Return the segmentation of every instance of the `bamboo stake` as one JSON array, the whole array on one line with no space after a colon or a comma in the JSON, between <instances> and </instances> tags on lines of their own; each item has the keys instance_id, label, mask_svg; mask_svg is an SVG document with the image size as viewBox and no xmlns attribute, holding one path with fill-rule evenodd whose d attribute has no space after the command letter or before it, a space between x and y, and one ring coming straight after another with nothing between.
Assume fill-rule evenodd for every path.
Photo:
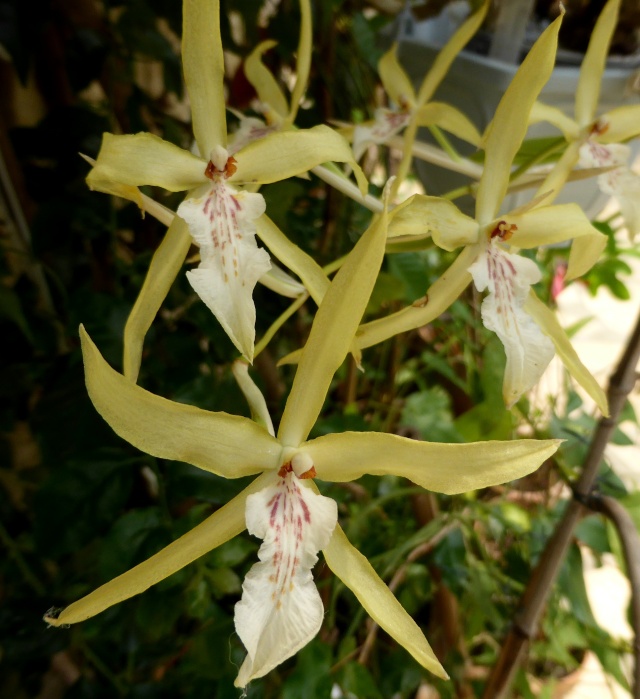
<instances>
[{"instance_id":1,"label":"bamboo stake","mask_svg":"<svg viewBox=\"0 0 640 699\"><path fill-rule=\"evenodd\" d=\"M573 536L574 528L584 513L594 485L605 448L611 436L628 395L633 388L636 380L636 367L640 358L640 315L617 368L611 377L608 393L610 417L601 417L593 437L583 467L582 473L574 489L574 499L569 502L563 517L549 541L529 582L497 662L490 675L483 694L483 699L505 699L517 670L521 664L531 640L536 634L543 611ZM634 589L634 597L639 593Z\"/></svg>"}]
</instances>

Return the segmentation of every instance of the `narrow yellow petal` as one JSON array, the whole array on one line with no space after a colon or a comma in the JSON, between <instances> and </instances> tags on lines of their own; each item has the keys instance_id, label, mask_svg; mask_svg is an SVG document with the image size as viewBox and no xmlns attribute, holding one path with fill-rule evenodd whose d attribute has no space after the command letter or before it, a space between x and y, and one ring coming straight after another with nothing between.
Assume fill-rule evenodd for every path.
<instances>
[{"instance_id":1,"label":"narrow yellow petal","mask_svg":"<svg viewBox=\"0 0 640 699\"><path fill-rule=\"evenodd\" d=\"M275 41L269 40L260 43L247 58L244 65L244 71L247 78L258 94L258 99L274 111L284 120L289 114L288 101L274 76L262 61L262 55L268 50L277 45Z\"/></svg>"},{"instance_id":2,"label":"narrow yellow petal","mask_svg":"<svg viewBox=\"0 0 640 699\"><path fill-rule=\"evenodd\" d=\"M191 237L184 221L176 216L169 227L163 240L154 254L142 287L126 322L124 333L123 371L125 376L136 383L141 362L144 338L168 293L183 264L191 243Z\"/></svg>"},{"instance_id":3,"label":"narrow yellow petal","mask_svg":"<svg viewBox=\"0 0 640 699\"><path fill-rule=\"evenodd\" d=\"M364 313L384 256L387 228L387 216L385 211L375 219L357 243L336 275L324 296L314 320L308 340L303 352L279 427L278 437L285 446L296 446L307 437L320 412L334 374L342 363L350 349L356 331Z\"/></svg>"},{"instance_id":4,"label":"narrow yellow petal","mask_svg":"<svg viewBox=\"0 0 640 699\"><path fill-rule=\"evenodd\" d=\"M249 374L249 367L245 360L240 359L235 361L232 366L232 372L250 408L252 419L268 431L271 436L275 434L272 421L267 406L264 396Z\"/></svg>"},{"instance_id":5,"label":"narrow yellow petal","mask_svg":"<svg viewBox=\"0 0 640 699\"><path fill-rule=\"evenodd\" d=\"M426 126L435 125L465 141L475 146L479 146L481 140L481 136L474 124L461 112L455 108L447 104L439 102L431 102L417 109L415 118L418 126Z\"/></svg>"},{"instance_id":6,"label":"narrow yellow petal","mask_svg":"<svg viewBox=\"0 0 640 699\"><path fill-rule=\"evenodd\" d=\"M200 185L207 180L204 175L206 163L190 153L150 133L141 133L133 135L113 135L105 132L100 151L95 165L86 178L87 183L91 189L114 194L113 183L132 186L155 185L170 191L184 191Z\"/></svg>"},{"instance_id":7,"label":"narrow yellow petal","mask_svg":"<svg viewBox=\"0 0 640 699\"><path fill-rule=\"evenodd\" d=\"M160 458L182 461L227 478L234 478L254 474L264 470L277 468L280 464L281 447L269 433L249 419L220 412L210 412L188 405L171 401L148 392L111 368L103 358L82 326L80 330L87 388L94 406L116 433L142 451Z\"/></svg>"},{"instance_id":8,"label":"narrow yellow petal","mask_svg":"<svg viewBox=\"0 0 640 699\"><path fill-rule=\"evenodd\" d=\"M293 123L296 118L300 103L306 90L310 71L312 48L312 13L310 0L300 0L300 10L301 14L300 33L297 55L296 72L296 79L292 94L289 119L289 123Z\"/></svg>"},{"instance_id":9,"label":"narrow yellow petal","mask_svg":"<svg viewBox=\"0 0 640 699\"><path fill-rule=\"evenodd\" d=\"M331 569L354 594L365 610L373 620L412 655L419 664L440 678L448 679L448 675L438 660L421 630L377 574L367 559L351 545L339 524L335 529L329 544L323 551L326 562Z\"/></svg>"},{"instance_id":10,"label":"narrow yellow petal","mask_svg":"<svg viewBox=\"0 0 640 699\"><path fill-rule=\"evenodd\" d=\"M401 108L414 105L416 97L411 81L397 59L397 45L395 42L392 47L382 56L378 63L378 70L380 78L386 93L395 105Z\"/></svg>"},{"instance_id":11,"label":"narrow yellow petal","mask_svg":"<svg viewBox=\"0 0 640 699\"><path fill-rule=\"evenodd\" d=\"M319 306L329 285L329 281L319 265L306 253L286 237L267 215L263 215L255 221L257 234L273 255L300 278L302 282L315 302Z\"/></svg>"},{"instance_id":12,"label":"narrow yellow petal","mask_svg":"<svg viewBox=\"0 0 640 699\"><path fill-rule=\"evenodd\" d=\"M583 236L575 239L571 246L566 276L567 282L582 276L588 272L599 259L607 244L607 236L595 230L592 235Z\"/></svg>"},{"instance_id":13,"label":"narrow yellow petal","mask_svg":"<svg viewBox=\"0 0 640 699\"><path fill-rule=\"evenodd\" d=\"M170 544L155 555L114 579L67 607L56 618L45 616L45 621L53 626L61 626L81 622L96 615L112 606L143 592L153 585L168 577L203 555L228 541L242 532L245 528L245 508L247 496L263 488L272 474L264 474L258 478L237 496L193 529Z\"/></svg>"},{"instance_id":14,"label":"narrow yellow petal","mask_svg":"<svg viewBox=\"0 0 640 699\"><path fill-rule=\"evenodd\" d=\"M556 314L540 301L532 291L525 304L525 310L534 320L540 328L553 342L558 355L571 375L595 402L604 416L609 416L606 394L589 371L580 360L572 345L568 336L559 323Z\"/></svg>"},{"instance_id":15,"label":"narrow yellow petal","mask_svg":"<svg viewBox=\"0 0 640 699\"><path fill-rule=\"evenodd\" d=\"M387 317L365 324L360 327L356 336L355 345L358 349L363 349L383 341L400 333L423 326L441 315L460 295L471 281L471 276L467 270L477 256L477 251L473 245L463 249L456 259L437 281L427 290L424 302L419 302Z\"/></svg>"},{"instance_id":16,"label":"narrow yellow petal","mask_svg":"<svg viewBox=\"0 0 640 699\"><path fill-rule=\"evenodd\" d=\"M367 193L367 181L361 169L354 159L349 143L336 132L323 124L307 130L276 132L251 143L234 155L237 162L237 170L229 181L247 184L265 184L280 181L308 171L325 162L339 162L348 163L353 170L362 194Z\"/></svg>"},{"instance_id":17,"label":"narrow yellow petal","mask_svg":"<svg viewBox=\"0 0 640 699\"><path fill-rule=\"evenodd\" d=\"M389 216L389 238L406 235L419 236L431 235L435 243L440 247L447 250L452 250L458 247L476 243L478 239L478 225L475 220L461 212L452 202L441 198L417 194L393 209Z\"/></svg>"},{"instance_id":18,"label":"narrow yellow petal","mask_svg":"<svg viewBox=\"0 0 640 699\"><path fill-rule=\"evenodd\" d=\"M563 134L567 141L571 141L580 137L580 127L576 121L567 115L559 108L536 101L534 104L529 116L529 125L541 122L547 122L557 127Z\"/></svg>"},{"instance_id":19,"label":"narrow yellow petal","mask_svg":"<svg viewBox=\"0 0 640 699\"><path fill-rule=\"evenodd\" d=\"M138 187L103 180L101 184L101 191L108 194L126 199L133 202L140 208L144 215L145 212L150 214L166 226L169 227L175 217L174 212L150 197L142 193ZM93 167L97 163L95 160L81 153L81 157Z\"/></svg>"},{"instance_id":20,"label":"narrow yellow petal","mask_svg":"<svg viewBox=\"0 0 640 699\"><path fill-rule=\"evenodd\" d=\"M579 159L580 141L573 141L568 146L560 158L539 186L534 197L546 195L544 201L546 205L550 205L559 194L570 176L573 169L577 164Z\"/></svg>"},{"instance_id":21,"label":"narrow yellow petal","mask_svg":"<svg viewBox=\"0 0 640 699\"><path fill-rule=\"evenodd\" d=\"M600 91L600 86L604 70L611 40L617 21L620 0L609 0L603 9L592 32L588 48L582 63L575 99L575 115L577 123L583 128L589 125L595 118Z\"/></svg>"},{"instance_id":22,"label":"narrow yellow petal","mask_svg":"<svg viewBox=\"0 0 640 699\"><path fill-rule=\"evenodd\" d=\"M224 93L223 89L224 75L224 62L220 30L220 13L219 0L185 0L183 4L183 19L182 52L184 74L191 105L194 135L202 157L208 160L211 151L217 146L226 147L227 135Z\"/></svg>"},{"instance_id":23,"label":"narrow yellow petal","mask_svg":"<svg viewBox=\"0 0 640 699\"><path fill-rule=\"evenodd\" d=\"M598 136L598 141L605 143L618 143L623 142L640 135L640 105L634 104L615 108L603 115L601 120L606 127L605 132Z\"/></svg>"},{"instance_id":24,"label":"narrow yellow petal","mask_svg":"<svg viewBox=\"0 0 640 699\"><path fill-rule=\"evenodd\" d=\"M584 236L600 235L580 207L576 204L565 204L563 205L547 206L536 208L519 215L507 214L503 217L507 223L515 225L517 228L509 239L509 244L517 248L534 248L540 246L553 244Z\"/></svg>"},{"instance_id":25,"label":"narrow yellow petal","mask_svg":"<svg viewBox=\"0 0 640 699\"><path fill-rule=\"evenodd\" d=\"M513 160L526 134L530 112L542 88L549 78L554 67L557 44L557 39L562 17L560 15L540 36L519 68L497 107L496 113L485 134L485 169L478 188L476 206L476 218L482 225L486 225L495 218L507 190Z\"/></svg>"},{"instance_id":26,"label":"narrow yellow petal","mask_svg":"<svg viewBox=\"0 0 640 699\"><path fill-rule=\"evenodd\" d=\"M481 8L464 22L438 54L432 66L426 75L418 92L417 103L420 107L430 100L446 74L455 58L477 31L484 20L490 2L485 0Z\"/></svg>"},{"instance_id":27,"label":"narrow yellow petal","mask_svg":"<svg viewBox=\"0 0 640 699\"><path fill-rule=\"evenodd\" d=\"M561 440L529 440L491 441L462 444L449 444L418 441L396 435L373 432L345 432L322 436L300 446L312 459L319 479L335 482L353 481L367 474L379 476L389 474L404 477L428 490L448 494L456 494L500 484L525 476L536 469L557 450Z\"/></svg>"}]
</instances>

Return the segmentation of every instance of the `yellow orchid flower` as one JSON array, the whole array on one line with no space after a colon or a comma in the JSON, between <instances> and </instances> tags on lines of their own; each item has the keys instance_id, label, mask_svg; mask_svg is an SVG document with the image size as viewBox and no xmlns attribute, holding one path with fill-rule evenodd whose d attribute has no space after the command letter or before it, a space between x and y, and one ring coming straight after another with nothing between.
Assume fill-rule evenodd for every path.
<instances>
[{"instance_id":1,"label":"yellow orchid flower","mask_svg":"<svg viewBox=\"0 0 640 699\"><path fill-rule=\"evenodd\" d=\"M573 119L557 108L539 102L535 104L531 114L530 123L547 121L559 128L568 142L568 146L564 154L539 188L540 192L553 191L554 196L558 194L576 164L582 168L603 167L613 168L598 177L598 183L602 192L616 196L629 234L633 238L640 229L640 177L627 166L630 156L630 148L622 143L640 135L640 105L621 106L597 116L597 109L604 70L611 40L617 24L620 0L609 0L603 9L596 23L581 67L575 102ZM572 255L580 254L595 260L600 251L592 241L586 251L579 243Z\"/></svg>"},{"instance_id":2,"label":"yellow orchid flower","mask_svg":"<svg viewBox=\"0 0 640 699\"><path fill-rule=\"evenodd\" d=\"M91 188L111 193L119 186L130 188L132 198L138 185L157 185L169 191L189 191L167 235L168 241L153 265L167 263L165 274L147 280L142 298L149 309L156 310L176 273L192 240L200 247L199 267L187 274L190 284L216 317L236 347L251 362L255 337L255 308L251 295L256 283L270 268L269 254L255 242L256 222L265 212L263 195L238 190L237 185L270 183L300 174L326 161L350 162L362 191L366 191L366 179L353 160L349 146L343 138L326 126L317 126L309 130L274 133L231 154L228 150L223 89L224 66L220 33L218 0L185 0L183 12L183 64L186 84L192 105L194 133L200 157L147 133L119 136L105 134L98 158L87 179ZM136 326L139 345L148 327L150 312ZM137 365L130 373L137 373Z\"/></svg>"},{"instance_id":3,"label":"yellow orchid flower","mask_svg":"<svg viewBox=\"0 0 640 699\"><path fill-rule=\"evenodd\" d=\"M573 239L595 240L597 248L601 237L577 205L543 206L545 196L534 199L529 205L505 214L498 214L507 190L512 163L526 133L529 113L541 89L548 79L553 68L561 16L540 37L519 69L501 101L485 136L486 155L483 174L478 185L475 219L461 213L452 202L439 198L416 195L392 212L389 235L431 234L436 244L448 250L465 246L450 268L428 289L425 300L388 317L366 324L360 328L355 344L361 350L401 332L418 327L434 320L458 297L472 280L479 292L488 291L481 309L484 325L498 335L503 344L507 359L503 387L504 402L509 408L538 381L556 351L571 373L606 415L607 405L605 394L578 357L552 311L545 312L530 287L542 278L536 263L517 254L517 249L529 249ZM567 278L575 278L589 269L593 259L591 254L574 257L570 262Z\"/></svg>"},{"instance_id":4,"label":"yellow orchid flower","mask_svg":"<svg viewBox=\"0 0 640 699\"><path fill-rule=\"evenodd\" d=\"M381 57L378 66L380 78L386 93L395 106L391 108L377 108L373 121L355 126L353 130L353 147L355 159L359 161L369 145L386 143L403 129L411 124L407 140L413 141L418 127L437 126L476 146L480 144L480 135L475 126L460 111L445 103L429 101L442 81L455 58L477 31L485 17L489 5L485 2L478 11L463 23L439 53L416 94L410 79L398 61L396 44ZM409 162L399 170L397 183L406 175L410 159L410 147L408 153Z\"/></svg>"},{"instance_id":5,"label":"yellow orchid flower","mask_svg":"<svg viewBox=\"0 0 640 699\"><path fill-rule=\"evenodd\" d=\"M286 97L276 79L262 61L262 57L265 52L277 45L276 41L268 40L260 43L247 58L244 65L244 73L258 95L258 110L264 114L266 122L256 117L247 117L240 113L236 114L240 121L239 128L232 134L230 149L234 151L240 149L250 143L276 131L286 131L293 127L303 95L306 89L310 70L312 46L312 14L309 0L300 0L300 10L301 14L300 35L296 60L295 81L290 100Z\"/></svg>"},{"instance_id":6,"label":"yellow orchid flower","mask_svg":"<svg viewBox=\"0 0 640 699\"><path fill-rule=\"evenodd\" d=\"M367 473L375 475L392 474L408 478L427 489L452 494L500 483L529 473L558 449L558 440L441 444L421 442L389 434L347 432L306 440L320 411L335 371L345 358L368 301L384 255L388 215L383 212L360 239L322 298L276 436L263 398L242 364L233 369L256 420L207 411L155 396L111 369L83 329L81 335L88 392L97 410L120 436L155 457L183 461L230 479L260 473L250 486L210 517L157 554L63 610L59 615L48 614L45 621L55 626L77 623L141 592L245 530L263 539L256 562L244 580L242 597L235 610L235 628L248 652L235 683L242 687L255 678L263 676L309 642L319 630L323 617L323 605L310 573L321 549L328 565L354 593L369 614L425 668L444 678L445 673L420 629L362 555L349 542L337 522L337 503L319 493L313 478L341 482L354 480Z\"/></svg>"}]
</instances>

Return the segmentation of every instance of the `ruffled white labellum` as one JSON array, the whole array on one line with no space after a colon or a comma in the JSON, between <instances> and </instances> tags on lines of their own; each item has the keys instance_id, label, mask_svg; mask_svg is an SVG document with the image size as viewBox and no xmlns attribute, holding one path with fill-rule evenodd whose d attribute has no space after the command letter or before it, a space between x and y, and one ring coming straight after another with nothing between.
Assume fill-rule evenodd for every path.
<instances>
[{"instance_id":1,"label":"ruffled white labellum","mask_svg":"<svg viewBox=\"0 0 640 699\"><path fill-rule=\"evenodd\" d=\"M243 687L252 679L263 676L308 643L319 632L324 612L322 602L313 580L311 570L317 560L317 552L327 546L337 521L337 506L333 500L317 494L303 484L289 462L281 468L274 484L248 497L246 504L246 519L248 532L264 540L258 552L260 561L251 568L244 581L242 598L235 608L235 628L248 653L236 679L236 686ZM311 477L316 473L313 468L301 477Z\"/></svg>"},{"instance_id":2,"label":"ruffled white labellum","mask_svg":"<svg viewBox=\"0 0 640 699\"><path fill-rule=\"evenodd\" d=\"M265 212L265 201L261 194L239 192L227 183L227 179L235 170L235 162L222 147L218 147L211 155L211 160L205 172L211 183L201 188L178 207L177 214L184 219L196 244L200 247L201 262L198 268L187 273L187 278L195 291L214 314L238 350L251 362L253 358L256 313L252 295L256 282L272 267L268 253L256 245L254 220Z\"/></svg>"},{"instance_id":3,"label":"ruffled white labellum","mask_svg":"<svg viewBox=\"0 0 640 699\"><path fill-rule=\"evenodd\" d=\"M357 162L364 153L368 146L372 144L383 144L400 131L409 123L410 115L409 111L395 111L383 108L378 108L375 112L373 124L369 126L359 125L355 127L353 138L353 148L354 158Z\"/></svg>"},{"instance_id":4,"label":"ruffled white labellum","mask_svg":"<svg viewBox=\"0 0 640 699\"><path fill-rule=\"evenodd\" d=\"M496 332L504 347L506 356L506 364L503 388L503 394L506 405L510 407L527 391L537 383L554 355L554 346L523 308L532 284L540 280L541 274L536 264L531 260L505 251L501 246L500 241L508 238L511 231L507 223L501 221L492 234L487 246L469 269L477 289L481 292L487 289L489 293L482 303L481 310L483 322L486 328Z\"/></svg>"}]
</instances>

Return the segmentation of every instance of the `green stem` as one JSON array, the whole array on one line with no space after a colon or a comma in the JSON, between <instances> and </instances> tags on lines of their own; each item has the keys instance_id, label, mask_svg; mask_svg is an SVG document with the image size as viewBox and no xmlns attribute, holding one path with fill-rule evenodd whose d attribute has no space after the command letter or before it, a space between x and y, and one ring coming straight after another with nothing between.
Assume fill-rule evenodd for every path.
<instances>
[{"instance_id":1,"label":"green stem","mask_svg":"<svg viewBox=\"0 0 640 699\"><path fill-rule=\"evenodd\" d=\"M435 125L431 125L427 127L435 140L445 153L455 162L459 162L463 159L450 141L438 126Z\"/></svg>"},{"instance_id":2,"label":"green stem","mask_svg":"<svg viewBox=\"0 0 640 699\"><path fill-rule=\"evenodd\" d=\"M255 346L254 353L254 360L265 348L280 328L306 301L309 297L307 293L304 293L299 296L272 324L260 340Z\"/></svg>"}]
</instances>

